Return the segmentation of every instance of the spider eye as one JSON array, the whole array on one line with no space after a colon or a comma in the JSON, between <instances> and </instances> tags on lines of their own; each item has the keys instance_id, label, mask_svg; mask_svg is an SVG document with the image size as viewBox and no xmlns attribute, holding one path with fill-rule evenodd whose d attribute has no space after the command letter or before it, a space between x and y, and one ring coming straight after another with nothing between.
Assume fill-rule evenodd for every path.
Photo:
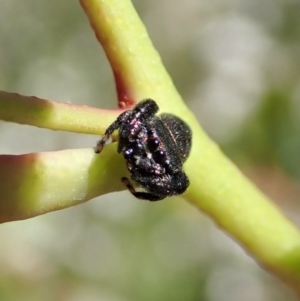
<instances>
[{"instance_id":1,"label":"spider eye","mask_svg":"<svg viewBox=\"0 0 300 301\"><path fill-rule=\"evenodd\" d=\"M164 151L162 150L157 150L159 151L155 151L153 154L153 158L156 163L157 161L157 163L162 165L165 164L166 159L166 155Z\"/></svg>"},{"instance_id":2,"label":"spider eye","mask_svg":"<svg viewBox=\"0 0 300 301\"><path fill-rule=\"evenodd\" d=\"M128 158L132 157L133 153L133 150L134 149L130 148L124 151L124 158L126 159L130 159Z\"/></svg>"},{"instance_id":3,"label":"spider eye","mask_svg":"<svg viewBox=\"0 0 300 301\"><path fill-rule=\"evenodd\" d=\"M159 140L155 138L151 138L148 140L148 144L147 144L150 151L153 152L156 150L157 150L157 149L159 145Z\"/></svg>"},{"instance_id":4,"label":"spider eye","mask_svg":"<svg viewBox=\"0 0 300 301\"><path fill-rule=\"evenodd\" d=\"M125 159L129 159L133 157L134 156L143 156L144 152L145 154L143 146L141 143L133 143L128 146L130 147L126 149L123 154Z\"/></svg>"}]
</instances>

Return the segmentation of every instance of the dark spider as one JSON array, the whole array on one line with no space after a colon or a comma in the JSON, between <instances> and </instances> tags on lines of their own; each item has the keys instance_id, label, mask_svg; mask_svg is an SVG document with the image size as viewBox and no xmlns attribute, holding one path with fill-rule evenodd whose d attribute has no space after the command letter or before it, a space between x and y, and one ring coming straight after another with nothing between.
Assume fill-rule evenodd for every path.
<instances>
[{"instance_id":1,"label":"dark spider","mask_svg":"<svg viewBox=\"0 0 300 301\"><path fill-rule=\"evenodd\" d=\"M105 143L115 130L119 130L118 147L118 152L124 156L128 170L131 174L131 179L141 185L146 191L136 191L127 177L122 177L122 181L136 198L152 201L157 201L169 196L179 195L185 192L189 184L189 180L183 169L183 164L190 152L192 135L190 128L184 121L174 115L168 114L155 115L159 109L155 101L151 99L145 99L138 104L131 110L123 112L107 129L104 135L97 145L96 149L96 153L101 153Z\"/></svg>"}]
</instances>

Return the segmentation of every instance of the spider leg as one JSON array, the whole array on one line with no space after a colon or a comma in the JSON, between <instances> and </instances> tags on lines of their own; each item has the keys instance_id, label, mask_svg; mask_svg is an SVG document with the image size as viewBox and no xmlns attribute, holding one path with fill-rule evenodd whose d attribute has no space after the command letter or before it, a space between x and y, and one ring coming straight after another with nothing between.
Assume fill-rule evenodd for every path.
<instances>
[{"instance_id":1,"label":"spider leg","mask_svg":"<svg viewBox=\"0 0 300 301\"><path fill-rule=\"evenodd\" d=\"M129 111L124 111L116 120L116 121L111 124L106 130L102 138L97 144L96 148L95 149L95 153L100 153L102 150L106 142L115 130L119 129L122 124L128 117L130 113Z\"/></svg>"},{"instance_id":2,"label":"spider leg","mask_svg":"<svg viewBox=\"0 0 300 301\"><path fill-rule=\"evenodd\" d=\"M151 193L145 192L137 192L130 182L128 178L124 177L122 177L121 180L126 186L131 193L133 195L137 198L140 199L152 201L157 201L161 200L166 197L164 196L156 195Z\"/></svg>"},{"instance_id":3,"label":"spider leg","mask_svg":"<svg viewBox=\"0 0 300 301\"><path fill-rule=\"evenodd\" d=\"M155 101L151 99L144 99L144 100L137 104L133 111L136 113L138 112L142 114L146 118L148 118L154 115L158 112L159 108Z\"/></svg>"}]
</instances>

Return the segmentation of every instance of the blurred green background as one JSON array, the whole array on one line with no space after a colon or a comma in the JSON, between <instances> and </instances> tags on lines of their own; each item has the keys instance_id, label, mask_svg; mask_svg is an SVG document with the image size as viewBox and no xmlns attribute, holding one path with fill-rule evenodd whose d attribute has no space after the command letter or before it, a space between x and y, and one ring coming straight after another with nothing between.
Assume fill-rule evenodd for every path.
<instances>
[{"instance_id":1,"label":"blurred green background","mask_svg":"<svg viewBox=\"0 0 300 301\"><path fill-rule=\"evenodd\" d=\"M271 301L296 300L290 291L281 283L261 269L234 241L219 230L207 217L185 202L175 198L159 203L139 202L126 191L95 199L83 205L24 221L0 225L0 301L40 300L47 301L137 301L141 300L190 301L202 300L213 301ZM153 1L134 0L134 4L146 26L153 41L182 96L211 137L219 143L226 154L268 195L278 204L289 218L300 226L300 163L300 2L296 0L221 0ZM112 74L105 56L97 42L78 1L0 0L0 89L53 100L115 109L117 103ZM59 132L0 122L0 153L20 154L28 152L57 150L67 148L93 147L100 137Z\"/></svg>"}]
</instances>

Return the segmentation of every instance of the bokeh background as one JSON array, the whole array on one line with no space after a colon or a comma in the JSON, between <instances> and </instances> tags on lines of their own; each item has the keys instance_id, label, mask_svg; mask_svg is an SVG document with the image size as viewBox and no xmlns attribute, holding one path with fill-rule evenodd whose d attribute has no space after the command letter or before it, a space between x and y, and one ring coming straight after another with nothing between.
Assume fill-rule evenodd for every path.
<instances>
[{"instance_id":1,"label":"bokeh background","mask_svg":"<svg viewBox=\"0 0 300 301\"><path fill-rule=\"evenodd\" d=\"M0 300L87 301L189 300L226 301L267 301L296 300L292 293L280 282L261 269L232 239L218 229L209 218L182 200L173 198L157 204L137 201L126 192L104 196L79 206L24 221L0 225ZM194 111L203 127L248 177L278 204L289 218L300 226L300 163L300 0L154 0L150 1L134 0L134 4L177 87L190 108ZM53 100L115 109L117 103L112 74L105 56L97 42L78 1L0 0L0 89ZM99 137L52 131L0 121L0 153L18 154L39 151L48 151L69 148L93 147Z\"/></svg>"}]
</instances>

